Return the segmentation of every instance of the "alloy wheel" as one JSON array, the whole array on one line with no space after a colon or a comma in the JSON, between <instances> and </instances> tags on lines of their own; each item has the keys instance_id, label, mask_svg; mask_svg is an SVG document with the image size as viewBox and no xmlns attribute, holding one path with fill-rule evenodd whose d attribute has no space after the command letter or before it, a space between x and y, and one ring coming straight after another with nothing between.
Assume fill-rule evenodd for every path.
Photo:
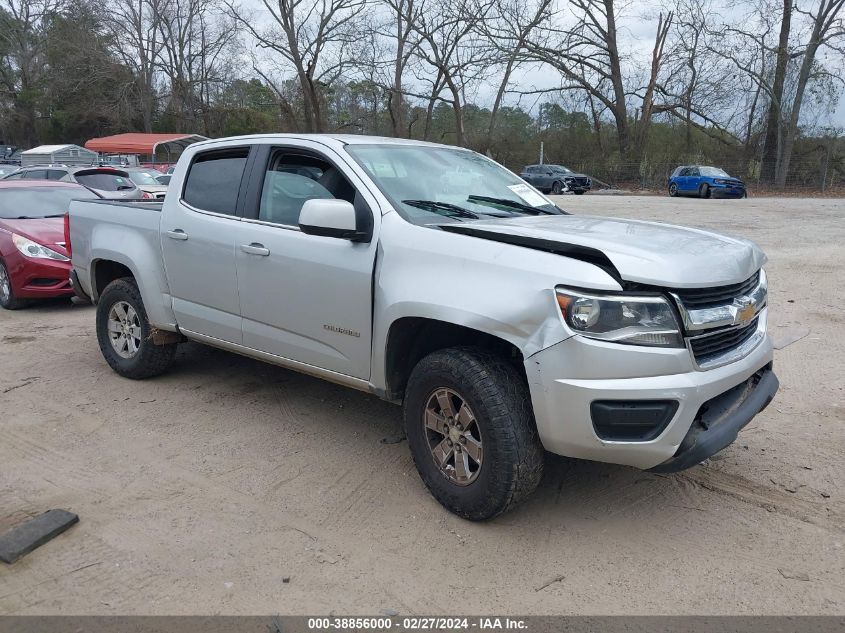
<instances>
[{"instance_id":1,"label":"alloy wheel","mask_svg":"<svg viewBox=\"0 0 845 633\"><path fill-rule=\"evenodd\" d=\"M128 359L134 357L140 349L142 332L139 316L134 308L127 301L119 301L112 306L108 315L108 332L110 343L117 354L124 359Z\"/></svg>"},{"instance_id":2,"label":"alloy wheel","mask_svg":"<svg viewBox=\"0 0 845 633\"><path fill-rule=\"evenodd\" d=\"M9 301L11 294L11 283L6 269L4 265L0 263L0 300L4 303Z\"/></svg>"},{"instance_id":3,"label":"alloy wheel","mask_svg":"<svg viewBox=\"0 0 845 633\"><path fill-rule=\"evenodd\" d=\"M464 398L453 389L439 388L432 392L427 402L423 416L423 422L431 454L441 473L451 482L461 486L469 485L476 480L481 470L483 458L483 451L481 431L477 419Z\"/></svg>"}]
</instances>

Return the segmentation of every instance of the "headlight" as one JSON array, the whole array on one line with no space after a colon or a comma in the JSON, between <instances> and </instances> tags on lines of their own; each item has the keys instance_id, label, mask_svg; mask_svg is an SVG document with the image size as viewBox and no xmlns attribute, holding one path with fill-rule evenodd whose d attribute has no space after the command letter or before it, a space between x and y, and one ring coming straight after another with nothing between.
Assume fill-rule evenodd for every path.
<instances>
[{"instance_id":1,"label":"headlight","mask_svg":"<svg viewBox=\"0 0 845 633\"><path fill-rule=\"evenodd\" d=\"M678 323L671 306L665 298L657 296L630 296L589 294L567 289L557 288L556 295L564 321L573 330L584 337L619 343L663 347L683 347L683 341Z\"/></svg>"},{"instance_id":2,"label":"headlight","mask_svg":"<svg viewBox=\"0 0 845 633\"><path fill-rule=\"evenodd\" d=\"M49 259L59 261L69 261L69 258L61 254L20 235L12 234L12 239L15 246L20 253L27 257L42 259Z\"/></svg>"}]
</instances>

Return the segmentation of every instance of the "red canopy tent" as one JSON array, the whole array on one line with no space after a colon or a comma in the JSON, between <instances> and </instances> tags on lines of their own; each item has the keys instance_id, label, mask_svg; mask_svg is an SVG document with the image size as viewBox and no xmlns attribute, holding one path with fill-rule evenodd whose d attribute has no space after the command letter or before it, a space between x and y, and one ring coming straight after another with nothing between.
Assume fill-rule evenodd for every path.
<instances>
[{"instance_id":1,"label":"red canopy tent","mask_svg":"<svg viewBox=\"0 0 845 633\"><path fill-rule=\"evenodd\" d=\"M208 139L203 136L194 134L174 133L125 133L116 135L91 139L84 144L85 148L105 154L136 154L150 157L153 163L173 163L189 144Z\"/></svg>"}]
</instances>

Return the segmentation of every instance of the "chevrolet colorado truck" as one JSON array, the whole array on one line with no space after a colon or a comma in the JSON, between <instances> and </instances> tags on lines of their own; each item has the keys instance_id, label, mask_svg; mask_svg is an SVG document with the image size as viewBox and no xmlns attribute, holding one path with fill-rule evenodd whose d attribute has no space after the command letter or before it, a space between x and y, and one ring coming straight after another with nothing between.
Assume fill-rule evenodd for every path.
<instances>
[{"instance_id":1,"label":"chevrolet colorado truck","mask_svg":"<svg viewBox=\"0 0 845 633\"><path fill-rule=\"evenodd\" d=\"M352 387L402 405L407 440L420 476L434 497L449 510L470 520L485 520L506 510L533 492L541 477L545 452L668 473L694 466L732 443L741 429L773 399L778 387L767 323L767 284L762 251L749 241L669 224L567 214L523 180L484 156L465 149L413 141L359 136L274 134L203 141L185 149L163 203L72 201L66 225L66 246L72 254L72 282L78 293L96 303L96 333L102 354L117 374L139 380L167 371L180 340L197 341Z\"/></svg>"}]
</instances>

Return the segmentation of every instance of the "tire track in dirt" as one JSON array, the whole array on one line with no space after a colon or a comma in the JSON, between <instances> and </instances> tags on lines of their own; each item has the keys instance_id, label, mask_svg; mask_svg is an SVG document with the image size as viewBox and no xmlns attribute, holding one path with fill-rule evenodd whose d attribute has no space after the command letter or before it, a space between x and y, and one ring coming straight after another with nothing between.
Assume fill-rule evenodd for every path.
<instances>
[{"instance_id":1,"label":"tire track in dirt","mask_svg":"<svg viewBox=\"0 0 845 633\"><path fill-rule=\"evenodd\" d=\"M692 470L672 475L682 481L686 481L720 495L726 496L763 509L822 527L832 532L845 533L845 514L825 504L810 502L789 493L784 493L772 487L759 484L738 475L707 468L697 468Z\"/></svg>"}]
</instances>

